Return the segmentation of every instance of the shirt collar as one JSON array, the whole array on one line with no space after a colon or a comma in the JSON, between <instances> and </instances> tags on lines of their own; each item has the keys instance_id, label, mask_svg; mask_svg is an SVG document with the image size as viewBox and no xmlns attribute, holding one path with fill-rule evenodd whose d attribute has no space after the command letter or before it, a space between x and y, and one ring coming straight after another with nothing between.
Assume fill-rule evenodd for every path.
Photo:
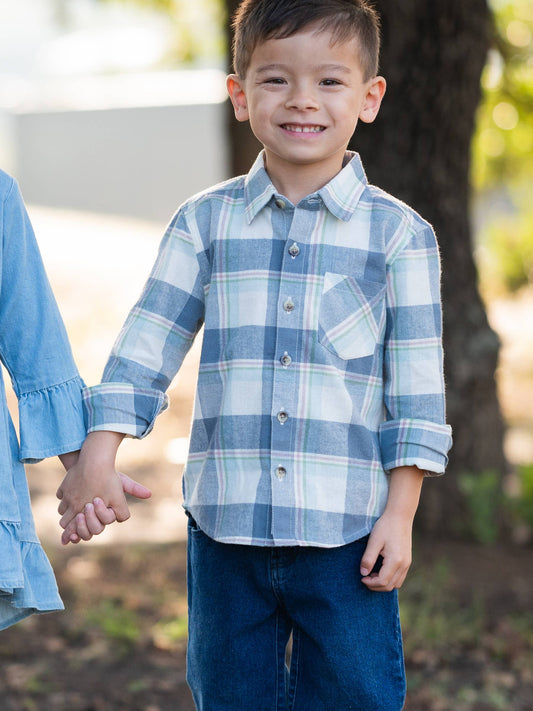
<instances>
[{"instance_id":1,"label":"shirt collar","mask_svg":"<svg viewBox=\"0 0 533 711\"><path fill-rule=\"evenodd\" d=\"M245 217L249 225L256 216L266 205L275 194L276 196L276 190L267 173L264 164L264 151L261 151L245 179L244 191L245 211Z\"/></svg>"},{"instance_id":2,"label":"shirt collar","mask_svg":"<svg viewBox=\"0 0 533 711\"><path fill-rule=\"evenodd\" d=\"M333 179L316 193L322 200L327 209L336 217L344 221L349 221L354 213L360 198L368 184L367 179L359 155L348 150L345 156L343 168ZM268 203L277 192L269 177L264 165L264 151L261 151L245 179L244 194L246 221L250 224L256 216Z\"/></svg>"}]
</instances>

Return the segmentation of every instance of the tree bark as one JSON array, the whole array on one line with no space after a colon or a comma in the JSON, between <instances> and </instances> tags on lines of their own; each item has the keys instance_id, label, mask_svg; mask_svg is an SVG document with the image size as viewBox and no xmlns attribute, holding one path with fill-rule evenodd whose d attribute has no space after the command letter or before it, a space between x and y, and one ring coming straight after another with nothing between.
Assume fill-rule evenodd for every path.
<instances>
[{"instance_id":1,"label":"tree bark","mask_svg":"<svg viewBox=\"0 0 533 711\"><path fill-rule=\"evenodd\" d=\"M491 37L491 17L485 0L404 0L392 3L379 0L374 3L382 17L383 31L382 72L389 84L379 117L373 125L359 125L352 140L353 148L360 152L370 180L411 205L433 224L437 234L442 256L445 365L447 387L448 419L454 430L454 442L447 474L440 482L426 482L418 522L427 531L453 533L469 531L468 508L458 485L461 473L481 474L494 469L502 476L507 468L503 448L504 427L497 396L495 373L498 361L499 339L489 326L478 290L469 217L469 197L470 145L480 93L480 79Z\"/></svg>"},{"instance_id":2,"label":"tree bark","mask_svg":"<svg viewBox=\"0 0 533 711\"><path fill-rule=\"evenodd\" d=\"M350 146L361 154L370 181L408 203L434 226L440 244L443 272L445 369L447 385L448 419L454 430L454 442L447 475L437 482L425 482L417 526L425 531L452 535L469 531L468 507L459 485L460 474L467 473L479 474L493 469L503 476L507 466L503 451L504 428L498 401L495 377L500 342L488 323L484 307L478 292L469 219L469 196L470 145L480 93L480 78L490 41L491 21L486 0L403 0L396 2L375 0L374 4L382 17L383 39L381 70L389 85L376 123L369 125L359 123ZM232 118L230 124L234 173L239 174L248 171L259 147L246 124L238 124ZM228 12L232 14L239 0L227 0Z\"/></svg>"}]
</instances>

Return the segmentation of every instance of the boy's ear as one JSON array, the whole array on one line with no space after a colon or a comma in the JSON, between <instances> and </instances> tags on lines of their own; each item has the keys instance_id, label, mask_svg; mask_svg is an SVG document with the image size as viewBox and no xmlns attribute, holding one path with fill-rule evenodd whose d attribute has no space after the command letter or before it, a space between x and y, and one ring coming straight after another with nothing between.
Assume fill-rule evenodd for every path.
<instances>
[{"instance_id":1,"label":"boy's ear","mask_svg":"<svg viewBox=\"0 0 533 711\"><path fill-rule=\"evenodd\" d=\"M234 109L236 119L243 122L248 120L249 116L246 97L242 81L237 74L230 74L226 80L226 85L228 93Z\"/></svg>"},{"instance_id":2,"label":"boy's ear","mask_svg":"<svg viewBox=\"0 0 533 711\"><path fill-rule=\"evenodd\" d=\"M380 76L372 78L368 83L367 92L359 116L360 120L367 123L370 123L374 121L378 113L386 88L386 82L384 78Z\"/></svg>"}]
</instances>

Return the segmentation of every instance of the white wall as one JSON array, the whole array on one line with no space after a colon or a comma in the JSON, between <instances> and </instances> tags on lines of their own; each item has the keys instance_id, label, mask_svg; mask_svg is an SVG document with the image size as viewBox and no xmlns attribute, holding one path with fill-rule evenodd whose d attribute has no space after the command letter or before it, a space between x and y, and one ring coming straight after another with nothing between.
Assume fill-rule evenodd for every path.
<instances>
[{"instance_id":1,"label":"white wall","mask_svg":"<svg viewBox=\"0 0 533 711\"><path fill-rule=\"evenodd\" d=\"M13 171L20 182L25 200L31 203L134 216L167 221L185 198L227 177L227 141L225 127L226 111L223 103L208 104L121 108L100 110L36 112L29 111L13 114L11 122Z\"/></svg>"}]
</instances>

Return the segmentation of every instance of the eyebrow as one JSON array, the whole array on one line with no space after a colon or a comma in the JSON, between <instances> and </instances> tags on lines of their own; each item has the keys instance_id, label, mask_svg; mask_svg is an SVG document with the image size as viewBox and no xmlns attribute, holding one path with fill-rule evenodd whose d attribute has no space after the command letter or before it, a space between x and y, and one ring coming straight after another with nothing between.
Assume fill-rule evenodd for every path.
<instances>
[{"instance_id":1,"label":"eyebrow","mask_svg":"<svg viewBox=\"0 0 533 711\"><path fill-rule=\"evenodd\" d=\"M351 73L351 69L348 66L340 64L325 64L323 65L318 65L312 69L316 71L321 72L340 72L346 74ZM261 66L257 70L257 74L269 73L279 71L286 71L291 69L287 65L280 63L273 63Z\"/></svg>"}]
</instances>

